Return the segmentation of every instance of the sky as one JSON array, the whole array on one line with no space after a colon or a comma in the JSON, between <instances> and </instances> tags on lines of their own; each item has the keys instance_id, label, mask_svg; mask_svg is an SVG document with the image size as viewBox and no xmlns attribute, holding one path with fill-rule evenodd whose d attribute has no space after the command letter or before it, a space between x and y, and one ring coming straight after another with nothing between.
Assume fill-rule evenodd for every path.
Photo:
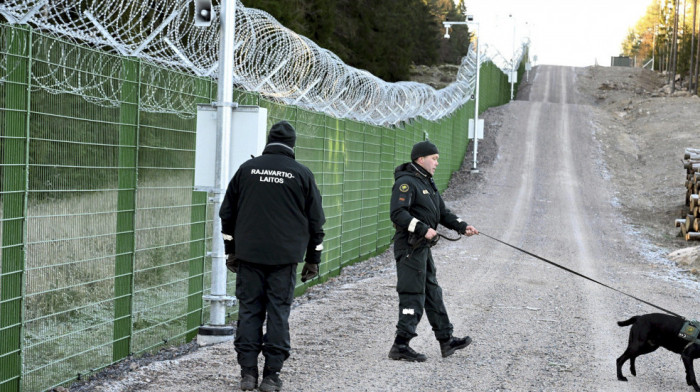
<instances>
[{"instance_id":1,"label":"sky","mask_svg":"<svg viewBox=\"0 0 700 392\"><path fill-rule=\"evenodd\" d=\"M479 23L479 36L490 48L494 48L510 60L514 38L517 43L529 35L531 44L530 55L531 62L536 55L535 65L545 64L552 65L579 66L600 65L609 66L611 57L619 55L621 51L621 44L629 31L645 13L652 0L589 0L585 1L563 0L466 0L467 14L474 15L474 21Z\"/></svg>"}]
</instances>

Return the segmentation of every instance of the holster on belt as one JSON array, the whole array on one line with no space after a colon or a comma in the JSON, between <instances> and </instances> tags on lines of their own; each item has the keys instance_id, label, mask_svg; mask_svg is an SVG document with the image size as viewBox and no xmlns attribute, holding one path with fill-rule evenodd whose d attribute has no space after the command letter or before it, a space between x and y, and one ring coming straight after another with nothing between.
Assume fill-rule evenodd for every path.
<instances>
[{"instance_id":1,"label":"holster on belt","mask_svg":"<svg viewBox=\"0 0 700 392\"><path fill-rule=\"evenodd\" d=\"M433 247L438 243L440 236L436 234L431 240L427 240L425 237L409 231L408 240L408 244L414 249L418 248L425 243L429 247Z\"/></svg>"}]
</instances>

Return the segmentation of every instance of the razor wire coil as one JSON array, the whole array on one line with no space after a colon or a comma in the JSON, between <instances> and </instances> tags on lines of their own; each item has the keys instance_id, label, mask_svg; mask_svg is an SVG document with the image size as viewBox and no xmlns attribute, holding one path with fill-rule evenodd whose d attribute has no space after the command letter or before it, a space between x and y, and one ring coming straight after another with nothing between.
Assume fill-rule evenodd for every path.
<instances>
[{"instance_id":1,"label":"razor wire coil","mask_svg":"<svg viewBox=\"0 0 700 392\"><path fill-rule=\"evenodd\" d=\"M118 106L122 99L120 76L122 56L133 57L162 67L150 67L142 84L140 108L145 111L171 113L190 119L196 112L196 104L180 92L192 90L192 75L217 78L220 20L215 16L210 27L195 27L193 21L194 8L191 0L143 0L6 0L0 6L0 13L11 23L26 23L59 39L42 36L36 38L44 48L45 58L36 60L52 64L32 76L35 86L54 93L70 93L80 95L90 102L109 107ZM434 120L447 116L470 99L476 83L476 54L471 44L461 62L456 80L445 88L437 90L428 85L414 82L386 82L366 71L349 66L333 53L283 26L265 11L245 7L237 0L233 74L236 87L258 93L267 99L325 113L338 118L346 118L377 125L389 125L419 117ZM480 62L492 61L503 70L520 63L527 43L522 43L510 61L485 44ZM78 48L61 40L66 40L84 45ZM104 51L116 53L121 56L104 56ZM13 37L0 37L8 41ZM215 6L216 15L221 15Z\"/></svg>"}]
</instances>

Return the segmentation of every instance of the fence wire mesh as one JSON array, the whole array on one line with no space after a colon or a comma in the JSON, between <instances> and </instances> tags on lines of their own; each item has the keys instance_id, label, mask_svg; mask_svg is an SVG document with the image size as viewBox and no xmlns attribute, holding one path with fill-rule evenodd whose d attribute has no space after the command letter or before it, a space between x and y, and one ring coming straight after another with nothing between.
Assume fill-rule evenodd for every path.
<instances>
[{"instance_id":1,"label":"fence wire mesh","mask_svg":"<svg viewBox=\"0 0 700 392\"><path fill-rule=\"evenodd\" d=\"M213 215L205 193L194 191L195 120L191 114L197 103L211 102L217 93L214 79L192 74L191 69L152 59L105 52L103 45L83 45L25 26L0 24L0 343L0 391L39 391L65 384L132 355L191 340L209 315L201 295L209 293L211 264L205 249L211 249ZM473 100L435 121L419 117L390 127L339 117L288 104L267 94L236 90L235 101L268 108L268 127L279 120L287 120L298 130L297 158L315 173L327 219L320 280L339 274L342 267L388 248L393 231L387 214L394 167L408 158L412 144L428 136L441 150L441 164L436 175L440 189L445 189L451 173L461 165L467 144L466 121L474 114ZM509 89L504 73L491 62L481 65L481 109L507 102ZM78 19L69 23L50 12L59 3L68 7L69 2L43 3L44 30L51 20L81 29ZM19 15L40 3L11 1ZM233 276L229 277L228 293L233 293ZM175 10L174 6L163 3L164 9ZM9 13L6 1L0 9ZM299 283L297 293L307 288Z\"/></svg>"}]
</instances>

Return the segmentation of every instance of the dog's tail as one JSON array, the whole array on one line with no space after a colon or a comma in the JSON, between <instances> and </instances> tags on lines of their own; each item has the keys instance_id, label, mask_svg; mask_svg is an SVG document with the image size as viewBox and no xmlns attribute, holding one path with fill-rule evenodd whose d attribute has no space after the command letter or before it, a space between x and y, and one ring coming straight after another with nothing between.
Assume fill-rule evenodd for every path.
<instances>
[{"instance_id":1,"label":"dog's tail","mask_svg":"<svg viewBox=\"0 0 700 392\"><path fill-rule=\"evenodd\" d=\"M637 320L638 316L636 316L624 321L619 321L617 324L622 327L627 326L634 324Z\"/></svg>"}]
</instances>

